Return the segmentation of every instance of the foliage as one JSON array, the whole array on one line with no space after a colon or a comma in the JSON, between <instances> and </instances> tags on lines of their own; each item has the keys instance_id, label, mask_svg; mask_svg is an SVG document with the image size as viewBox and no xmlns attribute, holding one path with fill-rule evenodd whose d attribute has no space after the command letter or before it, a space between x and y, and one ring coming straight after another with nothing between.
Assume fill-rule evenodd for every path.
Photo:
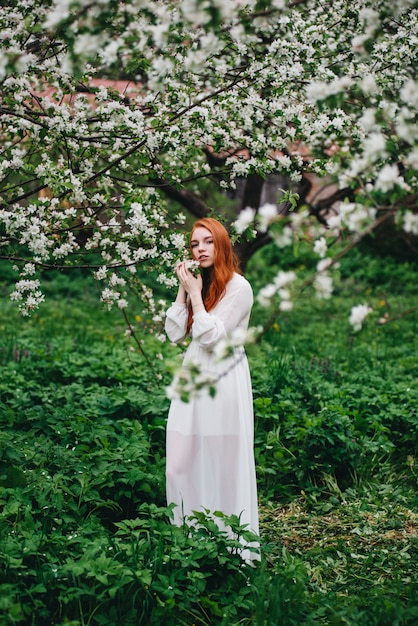
<instances>
[{"instance_id":1,"label":"foliage","mask_svg":"<svg viewBox=\"0 0 418 626\"><path fill-rule=\"evenodd\" d=\"M405 296L405 286L412 295L416 292L416 267L413 263L399 268L391 260L371 259L364 263L364 257L358 254L357 259L348 257L341 264L337 295L325 307L322 301L302 300L291 313L283 314L279 324L275 324L263 338L260 350L261 369L257 368L256 351L253 372L255 384L256 446L260 480L271 496L299 493L301 488L313 495L322 491L330 475L341 490L376 476L390 464L398 467L404 480L417 484L410 460L416 458L418 429L416 377L418 373L416 355L411 349L416 333L416 314L402 316L408 306ZM360 334L354 334L347 322L341 322L341 318L348 315L347 292L362 297L365 291L374 308L369 321ZM298 260L290 256L281 263L286 268L303 261L303 256ZM254 271L258 271L260 260L255 258ZM398 280L402 270L402 284Z\"/></svg>"},{"instance_id":2,"label":"foliage","mask_svg":"<svg viewBox=\"0 0 418 626\"><path fill-rule=\"evenodd\" d=\"M16 267L16 285L10 295L24 314L30 314L43 300L42 271L45 267L90 269L99 285L102 301L125 310L139 297L157 325L164 305L152 296L156 282L173 288L173 264L185 254L184 220L177 209L186 208L189 218L213 213L229 224L233 221L246 260L263 243L273 240L281 249L307 238L316 254L311 283L324 298L332 294L332 274L339 257L382 224L389 222L412 241L418 233L415 190L417 185L417 49L416 45L417 9L415 0L336 2L268 0L229 1L141 1L88 3L80 0L12 0L0 8L0 72L1 88L0 239L2 255ZM281 178L271 203L262 204L262 182L270 175ZM266 291L290 306L292 294L272 286ZM317 194L311 182L323 178L324 193ZM248 180L243 198L235 189Z\"/></svg>"},{"instance_id":3,"label":"foliage","mask_svg":"<svg viewBox=\"0 0 418 626\"><path fill-rule=\"evenodd\" d=\"M13 0L0 7L1 154L0 171L0 256L12 263L2 267L2 296L11 295L28 319L19 319L4 298L1 303L0 368L0 625L202 624L270 626L300 624L413 625L417 620L416 555L417 361L412 349L416 336L416 266L371 258L352 249L387 222L403 232L412 248L418 231L416 212L417 162L416 1L335 1L185 2ZM168 401L163 390L170 378L166 363L178 359L176 350L158 342L165 299L175 286L171 266L186 253L185 227L193 217L210 213L229 225L240 250L247 245L249 275L258 297L253 320L265 334L249 350L254 382L257 466L262 517L261 561L250 566L241 559L242 539L252 539L236 518L224 519L233 536L226 536L203 511L188 528L172 527L164 496L164 430ZM262 181L270 175L281 177L273 202L262 205ZM331 191L326 197L310 194L312 177L322 178ZM110 308L109 318L95 304L98 297ZM97 282L96 297L87 279L92 272ZM349 322L352 303L363 307ZM248 182L241 197L237 189L245 178ZM252 254L270 240L275 245Z\"/></svg>"},{"instance_id":4,"label":"foliage","mask_svg":"<svg viewBox=\"0 0 418 626\"><path fill-rule=\"evenodd\" d=\"M275 555L279 556L283 549L303 561L309 580L308 586L312 600L310 615L314 623L389 626L393 624L415 624L418 614L416 599L417 586L415 574L417 551L417 514L410 509L411 501L416 507L416 497L387 483L381 484L368 484L365 489L345 490L343 501L335 501L331 508L328 503L316 507L314 516L304 496L294 500L286 507L272 502L263 510L262 525L263 533Z\"/></svg>"},{"instance_id":5,"label":"foliage","mask_svg":"<svg viewBox=\"0 0 418 626\"><path fill-rule=\"evenodd\" d=\"M167 364L176 358L174 348L163 344L164 360L148 365L126 335L120 313L100 310L81 275L73 284L65 276L50 281L50 301L29 319L21 318L7 301L2 301L0 319L0 454L0 624L118 625L199 624L271 626L309 624L411 625L417 622L416 463L416 360L409 348L416 331L416 317L412 314L383 325L376 323L390 302L392 314L405 310L416 297L415 266L403 267L403 283L392 283L390 260L376 266L376 275L364 277L363 256L342 262L338 296L329 302L313 301L306 293L291 313L282 313L279 326L272 326L262 341L248 347L253 375L256 419L256 448L261 520L261 561L250 566L241 559L242 539L254 539L235 517L223 519L233 535L225 535L204 511L197 513L194 523L179 529L170 523L171 508L165 506L164 481L165 420L169 406L164 387L172 377ZM344 298L353 281L360 296L366 289L378 309L356 335L342 319L350 306ZM282 261L285 270L304 261L303 256ZM258 274L262 260L256 256L248 274ZM84 297L80 308L68 293ZM256 322L262 321L264 309L255 309ZM154 350L155 338L148 336L149 350Z\"/></svg>"}]
</instances>

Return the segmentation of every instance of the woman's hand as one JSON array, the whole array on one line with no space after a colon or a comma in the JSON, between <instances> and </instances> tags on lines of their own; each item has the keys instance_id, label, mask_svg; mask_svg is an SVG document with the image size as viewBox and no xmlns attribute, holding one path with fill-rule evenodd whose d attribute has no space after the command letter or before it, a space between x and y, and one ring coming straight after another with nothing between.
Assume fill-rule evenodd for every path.
<instances>
[{"instance_id":1,"label":"woman's hand","mask_svg":"<svg viewBox=\"0 0 418 626\"><path fill-rule=\"evenodd\" d=\"M192 299L194 296L201 295L203 285L202 276L199 274L195 276L188 270L187 265L187 261L179 263L176 267L176 273L179 279L181 285L185 291L189 294Z\"/></svg>"}]
</instances>

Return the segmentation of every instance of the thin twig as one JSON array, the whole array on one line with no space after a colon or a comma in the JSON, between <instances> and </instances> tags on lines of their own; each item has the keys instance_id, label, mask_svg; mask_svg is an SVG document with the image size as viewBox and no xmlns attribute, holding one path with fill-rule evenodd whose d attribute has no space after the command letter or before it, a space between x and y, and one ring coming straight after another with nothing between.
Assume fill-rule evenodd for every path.
<instances>
[{"instance_id":1,"label":"thin twig","mask_svg":"<svg viewBox=\"0 0 418 626\"><path fill-rule=\"evenodd\" d=\"M144 358L147 364L154 373L156 372L156 371L153 364L148 357L143 348L140 341L137 337L132 324L130 322L127 315L125 310L123 309L122 308L122 313L124 317L125 321L129 328L130 334L136 343L141 354Z\"/></svg>"}]
</instances>

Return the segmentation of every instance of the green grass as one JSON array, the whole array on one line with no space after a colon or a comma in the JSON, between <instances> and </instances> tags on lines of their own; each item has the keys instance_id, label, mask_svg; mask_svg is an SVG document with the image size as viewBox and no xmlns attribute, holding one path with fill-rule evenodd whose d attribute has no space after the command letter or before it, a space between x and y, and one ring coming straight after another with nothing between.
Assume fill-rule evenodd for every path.
<instances>
[{"instance_id":1,"label":"green grass","mask_svg":"<svg viewBox=\"0 0 418 626\"><path fill-rule=\"evenodd\" d=\"M262 562L256 567L242 566L237 541L226 538L204 514L197 528L181 529L171 526L164 496L165 422L169 404L165 392L177 351L167 344L160 345L144 330L144 347L151 369L138 348L125 337L122 314L102 309L86 278L53 277L48 285L48 301L29 319L21 319L5 297L0 304L0 625L170 625L281 626L320 624L379 626L418 624L417 579L417 358L416 354L417 312L405 313L416 305L416 267L354 256L342 264L337 292L333 300L319 302L306 291L290 313L282 314L259 343L248 347L254 389L255 443L260 503ZM357 302L369 301L374 310L359 333L353 333L347 322L353 293ZM268 265L268 251L249 266L249 277L257 288L260 267ZM253 324L262 323L269 313L254 307ZM245 532L234 518L227 520L238 536ZM383 325L378 320L387 311L391 321ZM302 260L289 258L288 267ZM161 351L165 359L154 358Z\"/></svg>"}]
</instances>

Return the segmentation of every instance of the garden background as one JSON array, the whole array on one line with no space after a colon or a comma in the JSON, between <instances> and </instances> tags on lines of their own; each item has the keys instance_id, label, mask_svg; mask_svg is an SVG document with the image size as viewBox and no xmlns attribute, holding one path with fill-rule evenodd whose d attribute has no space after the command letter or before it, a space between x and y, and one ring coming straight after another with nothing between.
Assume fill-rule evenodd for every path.
<instances>
[{"instance_id":1,"label":"garden background","mask_svg":"<svg viewBox=\"0 0 418 626\"><path fill-rule=\"evenodd\" d=\"M1 460L1 624L10 624L292 624L416 624L418 619L417 586L417 393L416 314L402 316L417 299L417 266L387 257L356 253L342 263L339 287L333 301L318 301L307 295L299 300L293 311L284 314L258 344L247 347L253 377L255 416L255 445L260 505L262 562L257 568L243 567L238 556L228 553L228 542L204 517L199 531L172 528L164 494L164 431L168 405L165 389L171 378L170 364L178 351L168 344L158 345L164 360L154 360L152 370L125 334L122 314L102 309L87 277L57 274L48 281L48 301L28 320L20 317L6 298L7 281L2 281L0 362ZM377 312L356 335L347 322L350 294L367 293ZM246 274L256 289L269 270L274 249L255 257ZM296 258L289 254L279 260L285 269L305 262L303 253ZM144 348L149 354L155 353L155 338L148 336ZM385 326L377 322L389 310L393 320ZM262 312L255 307L253 322L261 321Z\"/></svg>"},{"instance_id":2,"label":"garden background","mask_svg":"<svg viewBox=\"0 0 418 626\"><path fill-rule=\"evenodd\" d=\"M229 0L99 0L9 0L0 10L0 626L192 626L290 626L295 625L412 626L418 623L417 544L417 438L418 64L418 3L414 0ZM239 537L252 538L236 516L224 520L235 535L228 539L205 511L197 511L195 527L173 527L164 485L165 427L169 403L167 389L178 370L182 349L163 340L164 313L176 290L175 263L188 255L187 233L195 218L214 215L227 226L255 297L247 349L253 381L261 559L253 567L241 562ZM193 368L180 379L185 395L203 380Z\"/></svg>"}]
</instances>

